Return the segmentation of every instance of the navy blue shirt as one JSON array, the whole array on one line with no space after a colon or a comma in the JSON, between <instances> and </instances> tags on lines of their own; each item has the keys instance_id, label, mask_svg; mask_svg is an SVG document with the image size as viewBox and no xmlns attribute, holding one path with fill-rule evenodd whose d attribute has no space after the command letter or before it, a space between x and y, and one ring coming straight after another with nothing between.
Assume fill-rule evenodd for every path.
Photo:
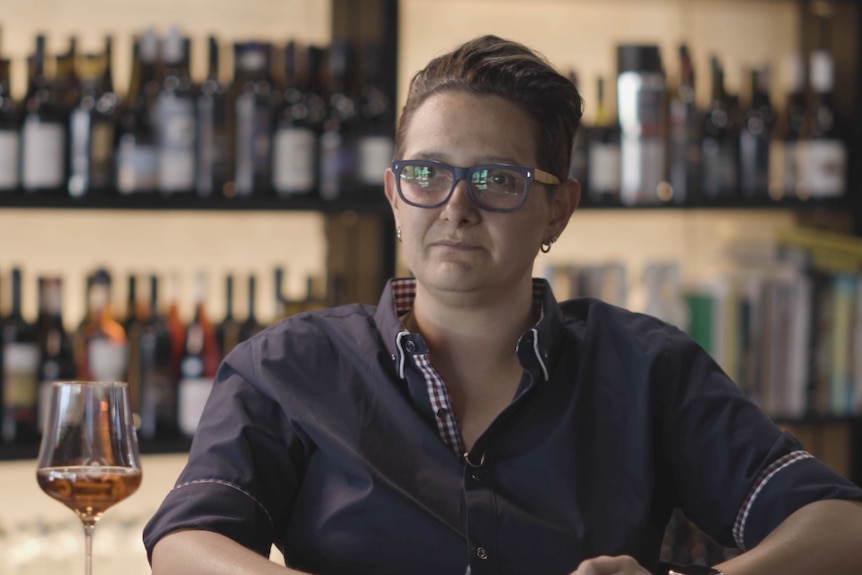
<instances>
[{"instance_id":1,"label":"navy blue shirt","mask_svg":"<svg viewBox=\"0 0 862 575\"><path fill-rule=\"evenodd\" d=\"M239 345L222 363L181 477L143 533L148 553L160 538L173 530L193 528L219 532L265 556L275 542L291 567L320 575L401 575L568 574L589 556L629 554L650 570L657 565L662 535L673 508L677 507L718 543L743 549L753 547L792 512L810 502L826 498L862 499L862 490L834 473L773 424L687 335L666 323L588 298L557 303L546 281L534 280L541 319L519 339L516 353L525 372L513 400L464 455L445 385L431 366L423 338L405 329L398 316L412 304L413 280L392 280L376 306L355 304L292 316Z\"/></svg>"}]
</instances>

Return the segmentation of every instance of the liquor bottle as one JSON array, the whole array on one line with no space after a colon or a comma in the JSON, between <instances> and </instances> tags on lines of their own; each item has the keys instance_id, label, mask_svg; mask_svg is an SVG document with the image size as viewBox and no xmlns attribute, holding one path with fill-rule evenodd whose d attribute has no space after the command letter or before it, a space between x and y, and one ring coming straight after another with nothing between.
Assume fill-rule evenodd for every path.
<instances>
[{"instance_id":1,"label":"liquor bottle","mask_svg":"<svg viewBox=\"0 0 862 575\"><path fill-rule=\"evenodd\" d=\"M356 185L356 168L357 158L355 124L357 113L357 105L352 93L352 86L350 75L352 68L352 47L347 41L334 40L329 47L327 59L328 80L327 93L327 116L323 123L319 144L320 164L319 182L321 198L328 201L343 199L344 195Z\"/></svg>"},{"instance_id":2,"label":"liquor bottle","mask_svg":"<svg viewBox=\"0 0 862 575\"><path fill-rule=\"evenodd\" d=\"M208 37L208 63L207 74L200 86L197 101L197 137L196 141L197 151L196 192L199 197L209 197L215 194L221 194L228 179L228 168L230 161L231 146L228 139L226 110L227 100L227 86L219 81L219 47L217 39L213 36Z\"/></svg>"},{"instance_id":3,"label":"liquor bottle","mask_svg":"<svg viewBox=\"0 0 862 575\"><path fill-rule=\"evenodd\" d=\"M137 379L139 383L140 426L139 433L143 440L176 436L177 400L177 381L172 372L171 357L171 336L167 323L159 312L158 277L152 274L149 279L149 293L148 304L141 319L138 341Z\"/></svg>"},{"instance_id":4,"label":"liquor bottle","mask_svg":"<svg viewBox=\"0 0 862 575\"><path fill-rule=\"evenodd\" d=\"M166 321L171 343L171 372L173 380L178 381L180 374L180 363L182 359L186 333L185 325L180 317L179 308L180 284L180 276L176 273L172 273L169 278L168 288L168 312Z\"/></svg>"},{"instance_id":5,"label":"liquor bottle","mask_svg":"<svg viewBox=\"0 0 862 575\"><path fill-rule=\"evenodd\" d=\"M99 269L88 279L88 314L83 324L76 334L77 363L79 376L85 380L123 381L127 375L128 357L127 336L123 327L113 316L111 301L111 275L105 270Z\"/></svg>"},{"instance_id":6,"label":"liquor bottle","mask_svg":"<svg viewBox=\"0 0 862 575\"><path fill-rule=\"evenodd\" d=\"M19 189L19 155L21 120L20 110L18 105L11 93L10 80L10 60L6 58L0 58L0 193L13 192Z\"/></svg>"},{"instance_id":7,"label":"liquor bottle","mask_svg":"<svg viewBox=\"0 0 862 575\"><path fill-rule=\"evenodd\" d=\"M80 97L80 79L78 75L77 64L77 38L73 36L69 38L69 46L67 52L55 55L55 72L53 80L50 82L53 90L62 108L67 111L71 109L78 101Z\"/></svg>"},{"instance_id":8,"label":"liquor bottle","mask_svg":"<svg viewBox=\"0 0 862 575\"><path fill-rule=\"evenodd\" d=\"M11 306L8 314L0 326L0 350L2 354L2 421L0 428L0 436L5 443L24 442L34 439L36 431L37 375L39 356L35 327L22 316L22 274L20 268L13 268L11 274Z\"/></svg>"},{"instance_id":9,"label":"liquor bottle","mask_svg":"<svg viewBox=\"0 0 862 575\"><path fill-rule=\"evenodd\" d=\"M158 147L158 190L166 194L191 192L195 190L195 151L196 121L195 100L192 83L189 73L189 56L185 40L179 28L172 26L167 30L162 42L162 60L164 68L154 110Z\"/></svg>"},{"instance_id":10,"label":"liquor bottle","mask_svg":"<svg viewBox=\"0 0 862 575\"><path fill-rule=\"evenodd\" d=\"M591 204L604 205L620 204L620 134L618 125L612 120L613 116L607 111L604 93L604 79L600 76L597 81L597 91L596 112L594 123L586 132L588 166L587 171L589 179L586 188Z\"/></svg>"},{"instance_id":11,"label":"liquor bottle","mask_svg":"<svg viewBox=\"0 0 862 575\"><path fill-rule=\"evenodd\" d=\"M137 194L155 191L158 185L158 154L156 132L152 115L155 94L158 86L157 73L158 39L154 30L149 27L133 43L132 71L129 88L117 124L116 165L116 187L120 194Z\"/></svg>"},{"instance_id":12,"label":"liquor bottle","mask_svg":"<svg viewBox=\"0 0 862 575\"><path fill-rule=\"evenodd\" d=\"M225 281L225 314L223 320L215 327L215 336L219 351L222 358L226 356L240 340L240 322L236 320L234 315L233 300L234 296L233 281L233 275L227 274Z\"/></svg>"},{"instance_id":13,"label":"liquor bottle","mask_svg":"<svg viewBox=\"0 0 862 575\"><path fill-rule=\"evenodd\" d=\"M104 195L114 191L116 178L115 171L115 152L116 130L120 101L114 89L112 65L113 51L112 47L113 41L111 36L106 36L104 40L104 49L102 55L102 74L92 121L90 153L90 188L94 194Z\"/></svg>"},{"instance_id":14,"label":"liquor bottle","mask_svg":"<svg viewBox=\"0 0 862 575\"><path fill-rule=\"evenodd\" d=\"M29 72L27 93L24 100L24 113L21 137L21 185L25 192L31 192L64 194L66 181L66 131L67 119L59 94L55 91L45 75L45 37L39 34L36 40L36 47L34 53L28 57Z\"/></svg>"},{"instance_id":15,"label":"liquor bottle","mask_svg":"<svg viewBox=\"0 0 862 575\"><path fill-rule=\"evenodd\" d=\"M274 270L274 307L273 324L293 314L289 308L289 300L284 294L283 288L284 280L284 269L278 266Z\"/></svg>"},{"instance_id":16,"label":"liquor bottle","mask_svg":"<svg viewBox=\"0 0 862 575\"><path fill-rule=\"evenodd\" d=\"M783 78L787 98L784 112L773 135L770 152L770 196L776 200L786 197L793 197L797 195L798 173L798 144L804 129L806 117L804 86L804 69L801 55L795 54L785 59Z\"/></svg>"},{"instance_id":17,"label":"liquor bottle","mask_svg":"<svg viewBox=\"0 0 862 575\"><path fill-rule=\"evenodd\" d=\"M740 134L740 143L739 186L742 197L746 199L766 198L768 196L770 145L775 118L775 112L770 102L769 91L769 68L751 70L751 100Z\"/></svg>"},{"instance_id":18,"label":"liquor bottle","mask_svg":"<svg viewBox=\"0 0 862 575\"><path fill-rule=\"evenodd\" d=\"M127 292L126 315L121 324L126 335L128 352L127 367L127 374L124 380L128 383L129 387L132 410L134 414L140 414L140 371L139 356L142 319L145 315L137 290L137 277L131 272L127 277Z\"/></svg>"},{"instance_id":19,"label":"liquor bottle","mask_svg":"<svg viewBox=\"0 0 862 575\"><path fill-rule=\"evenodd\" d=\"M239 341L243 341L249 338L263 329L265 327L258 322L256 314L256 279L254 274L251 274L248 279L248 304L246 318L240 325L239 337Z\"/></svg>"},{"instance_id":20,"label":"liquor bottle","mask_svg":"<svg viewBox=\"0 0 862 575\"><path fill-rule=\"evenodd\" d=\"M206 312L206 276L200 273L196 279L195 313L193 319L186 327L186 334L180 368L180 377L178 387L178 419L180 431L187 436L192 436L196 430L205 404L210 392L219 362L219 355L213 329Z\"/></svg>"},{"instance_id":21,"label":"liquor bottle","mask_svg":"<svg viewBox=\"0 0 862 575\"><path fill-rule=\"evenodd\" d=\"M799 167L800 195L805 198L825 198L842 196L845 192L846 182L847 154L845 144L840 134L839 125L832 102L834 75L833 59L829 51L817 50L810 54L809 80L812 91L812 99L805 131L799 145Z\"/></svg>"},{"instance_id":22,"label":"liquor bottle","mask_svg":"<svg viewBox=\"0 0 862 575\"><path fill-rule=\"evenodd\" d=\"M79 60L81 89L79 98L70 111L69 132L69 167L68 192L71 197L80 197L97 193L106 193L112 183L112 174L115 107L107 106L111 101L101 99L105 63L103 55L87 54Z\"/></svg>"},{"instance_id":23,"label":"liquor bottle","mask_svg":"<svg viewBox=\"0 0 862 575\"><path fill-rule=\"evenodd\" d=\"M234 45L235 70L234 93L228 104L234 107L235 158L234 185L235 194L240 197L248 197L252 195L264 196L270 192L272 172L273 90L271 75L271 45L267 43L249 42Z\"/></svg>"},{"instance_id":24,"label":"liquor bottle","mask_svg":"<svg viewBox=\"0 0 862 575\"><path fill-rule=\"evenodd\" d=\"M373 198L378 197L383 185L384 174L392 162L394 145L393 134L395 121L393 107L384 87L382 52L378 43L368 43L363 46L361 90L359 94L356 124L357 146L356 172L358 183L366 195Z\"/></svg>"},{"instance_id":25,"label":"liquor bottle","mask_svg":"<svg viewBox=\"0 0 862 575\"><path fill-rule=\"evenodd\" d=\"M39 279L39 314L36 327L36 336L39 360L37 373L38 383L37 417L39 433L43 430L48 413L51 384L56 381L76 379L77 374L71 338L64 325L62 315L62 277L44 277Z\"/></svg>"},{"instance_id":26,"label":"liquor bottle","mask_svg":"<svg viewBox=\"0 0 862 575\"><path fill-rule=\"evenodd\" d=\"M588 170L587 147L586 134L588 127L582 122L575 134L573 141L568 177L581 182L583 186L586 186L589 177ZM567 76L574 86L580 90L578 76L574 70L569 70ZM584 194L582 201L584 205L588 205L590 199L588 194Z\"/></svg>"},{"instance_id":27,"label":"liquor bottle","mask_svg":"<svg viewBox=\"0 0 862 575\"><path fill-rule=\"evenodd\" d=\"M317 171L318 137L325 111L325 103L320 95L311 86L310 78L318 78L319 55L320 50L312 46L305 48L306 64L301 72L298 65L300 51L294 42L288 42L284 52L283 87L273 140L273 187L280 197L306 196L315 191Z\"/></svg>"},{"instance_id":28,"label":"liquor bottle","mask_svg":"<svg viewBox=\"0 0 862 575\"><path fill-rule=\"evenodd\" d=\"M697 202L700 194L701 160L701 126L702 120L696 103L695 80L695 73L687 45L683 44L679 47L680 76L678 85L671 99L669 109L669 181L672 193L672 202L677 204Z\"/></svg>"},{"instance_id":29,"label":"liquor bottle","mask_svg":"<svg viewBox=\"0 0 862 575\"><path fill-rule=\"evenodd\" d=\"M732 126L732 112L728 97L724 88L724 72L718 57L714 56L711 59L711 78L712 86L710 102L704 116L701 145L702 159L702 194L706 200L714 200L735 197L738 183L738 136L734 134Z\"/></svg>"}]
</instances>

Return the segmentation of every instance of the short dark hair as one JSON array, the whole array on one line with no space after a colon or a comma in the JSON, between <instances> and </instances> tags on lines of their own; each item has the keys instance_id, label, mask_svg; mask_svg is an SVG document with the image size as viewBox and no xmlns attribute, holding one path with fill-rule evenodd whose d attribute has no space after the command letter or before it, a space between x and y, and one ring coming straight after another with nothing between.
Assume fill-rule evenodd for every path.
<instances>
[{"instance_id":1,"label":"short dark hair","mask_svg":"<svg viewBox=\"0 0 862 575\"><path fill-rule=\"evenodd\" d=\"M481 95L495 95L513 103L530 115L538 125L537 159L539 168L554 174L564 180L568 176L573 140L582 116L583 101L572 81L558 72L544 56L520 43L489 35L485 35L464 43L452 51L435 58L412 77L396 133L395 146L396 158L401 159L406 129L414 112L428 97L445 90L458 90Z\"/></svg>"}]
</instances>

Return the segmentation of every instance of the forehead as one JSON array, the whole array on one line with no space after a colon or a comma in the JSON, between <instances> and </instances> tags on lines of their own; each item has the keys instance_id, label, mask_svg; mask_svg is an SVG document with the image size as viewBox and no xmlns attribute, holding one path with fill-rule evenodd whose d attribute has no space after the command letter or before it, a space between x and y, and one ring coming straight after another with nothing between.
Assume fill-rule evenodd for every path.
<instances>
[{"instance_id":1,"label":"forehead","mask_svg":"<svg viewBox=\"0 0 862 575\"><path fill-rule=\"evenodd\" d=\"M513 103L497 95L480 95L454 90L447 90L432 95L415 109L404 134L404 158L427 157L448 161L456 165L467 165L484 161L499 161L533 165L536 159L537 125L530 115Z\"/></svg>"}]
</instances>

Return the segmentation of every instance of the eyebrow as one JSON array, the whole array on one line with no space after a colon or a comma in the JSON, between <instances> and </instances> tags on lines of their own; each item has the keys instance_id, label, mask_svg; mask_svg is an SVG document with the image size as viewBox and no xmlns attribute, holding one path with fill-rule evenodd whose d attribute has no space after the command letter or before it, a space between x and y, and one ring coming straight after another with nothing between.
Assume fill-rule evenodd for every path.
<instances>
[{"instance_id":1,"label":"eyebrow","mask_svg":"<svg viewBox=\"0 0 862 575\"><path fill-rule=\"evenodd\" d=\"M411 159L435 161L455 166L449 155L444 152L421 152L413 155ZM523 166L525 165L509 157L492 157L484 158L480 161L471 165L501 164L506 165Z\"/></svg>"}]
</instances>

